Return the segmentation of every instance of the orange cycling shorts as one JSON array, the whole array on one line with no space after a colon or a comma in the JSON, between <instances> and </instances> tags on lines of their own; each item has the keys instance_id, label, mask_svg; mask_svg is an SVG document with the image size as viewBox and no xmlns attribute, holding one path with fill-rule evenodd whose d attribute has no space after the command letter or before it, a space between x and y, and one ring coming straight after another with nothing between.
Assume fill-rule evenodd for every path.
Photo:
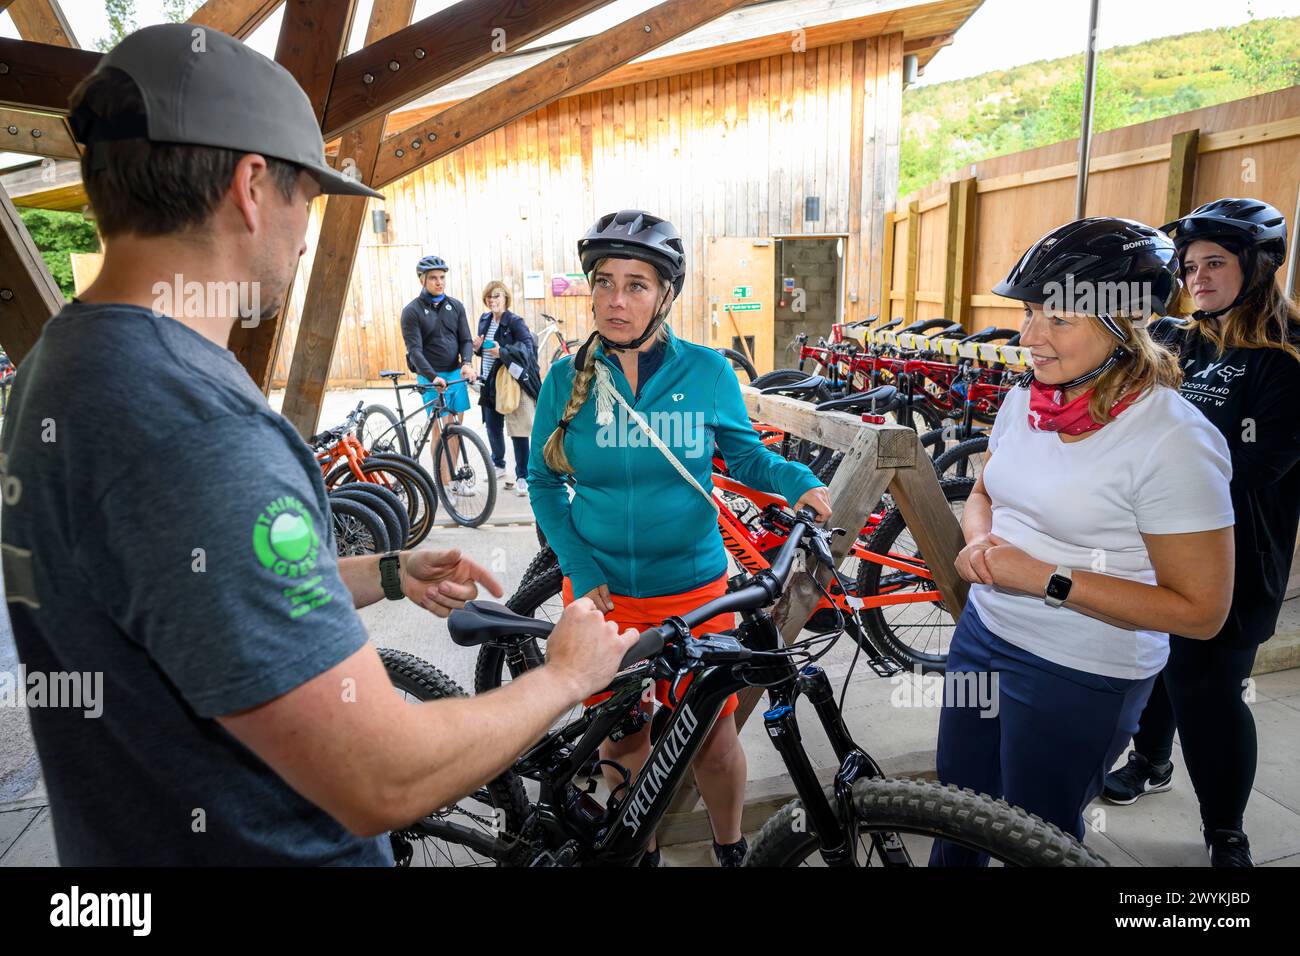
<instances>
[{"instance_id":1,"label":"orange cycling shorts","mask_svg":"<svg viewBox=\"0 0 1300 956\"><path fill-rule=\"evenodd\" d=\"M726 593L726 577L725 573L714 581L683 593L644 598L635 598L611 593L614 610L605 615L605 619L617 624L620 632L629 628L639 632L661 625L669 617L686 613L717 597ZM735 628L734 613L724 613L710 619L692 629L693 635L724 632ZM659 679L656 683L656 698L665 705L672 707L668 699L669 681ZM565 607L574 601L570 578L563 578L562 597ZM733 693L725 703L720 715L724 717L733 714L738 706L738 697ZM609 697L606 692L585 699L584 706L591 706ZM678 685L677 692L679 698L693 677L688 674Z\"/></svg>"}]
</instances>

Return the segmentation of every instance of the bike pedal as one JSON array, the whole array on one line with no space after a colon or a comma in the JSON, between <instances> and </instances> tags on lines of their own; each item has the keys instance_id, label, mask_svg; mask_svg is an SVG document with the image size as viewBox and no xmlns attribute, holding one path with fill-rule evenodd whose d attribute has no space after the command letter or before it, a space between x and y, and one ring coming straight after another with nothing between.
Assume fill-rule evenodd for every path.
<instances>
[{"instance_id":1,"label":"bike pedal","mask_svg":"<svg viewBox=\"0 0 1300 956\"><path fill-rule=\"evenodd\" d=\"M899 662L889 658L871 658L868 662L873 671L880 677L885 678L891 677L905 670Z\"/></svg>"}]
</instances>

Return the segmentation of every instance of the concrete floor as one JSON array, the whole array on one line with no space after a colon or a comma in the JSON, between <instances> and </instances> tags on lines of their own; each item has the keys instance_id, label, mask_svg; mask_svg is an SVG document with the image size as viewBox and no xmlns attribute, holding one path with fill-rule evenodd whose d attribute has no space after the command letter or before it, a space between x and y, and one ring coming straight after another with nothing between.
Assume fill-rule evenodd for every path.
<instances>
[{"instance_id":1,"label":"concrete floor","mask_svg":"<svg viewBox=\"0 0 1300 956\"><path fill-rule=\"evenodd\" d=\"M1259 766L1245 822L1257 864L1300 866L1300 753L1294 743L1300 736L1300 668L1257 676L1252 708L1259 734ZM1116 866L1205 866L1207 861L1198 829L1197 804L1176 746L1174 790L1149 796L1126 808L1099 803L1088 814L1095 827L1086 841ZM49 813L25 713L20 709L0 707L0 866L57 865ZM846 721L859 743L881 761L933 749L938 721L937 708L896 706L898 682L877 678L859 661L846 697ZM503 491L491 521L481 529L438 528L425 547L457 547L489 567L512 593L538 546L527 500ZM472 688L475 651L451 644L444 622L409 604L382 602L360 612L374 643L404 650L429 660L466 688ZM757 718L742 729L751 782L770 780L784 771ZM388 402L389 392L329 392L322 428L341 418L360 400ZM712 865L708 842L667 847L664 854L667 865ZM846 638L822 661L838 692L852 658L853 644ZM817 726L806 727L805 741L816 767L833 767L834 759ZM6 615L0 615L0 671L14 671L17 665ZM1288 602L1278 631L1300 629L1300 599ZM482 431L479 413L475 409L465 416Z\"/></svg>"}]
</instances>

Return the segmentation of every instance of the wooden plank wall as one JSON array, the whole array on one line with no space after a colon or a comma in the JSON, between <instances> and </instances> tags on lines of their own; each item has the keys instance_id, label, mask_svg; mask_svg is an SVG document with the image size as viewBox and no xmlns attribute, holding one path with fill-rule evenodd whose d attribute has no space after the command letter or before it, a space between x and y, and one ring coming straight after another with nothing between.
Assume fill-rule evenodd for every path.
<instances>
[{"instance_id":1,"label":"wooden plank wall","mask_svg":"<svg viewBox=\"0 0 1300 956\"><path fill-rule=\"evenodd\" d=\"M1125 216L1157 226L1164 224L1171 143L1180 132L1199 129L1195 176L1189 208L1222 196L1247 196L1265 199L1290 216L1295 208L1300 174L1300 90L1299 86L1097 134L1094 139L1087 214ZM1019 326L1014 304L991 295L991 291L1030 244L1048 230L1073 218L1075 181L1073 171L1064 169L1076 160L1076 140L1071 140L963 167L958 178L974 177L976 193L969 327L972 331L994 325ZM915 290L917 319L943 316L949 183L941 182L898 200L895 208L890 314L902 317L908 289ZM914 200L920 211L917 265L914 276L907 272L907 209Z\"/></svg>"},{"instance_id":2,"label":"wooden plank wall","mask_svg":"<svg viewBox=\"0 0 1300 956\"><path fill-rule=\"evenodd\" d=\"M481 289L491 278L503 279L515 295L513 308L538 329L542 311L562 319L571 338L589 331L590 298L550 296L551 274L578 271L575 243L599 214L627 207L647 209L674 221L687 242L691 275L674 315L674 330L695 341L707 341L707 239L711 236L760 236L841 233L847 235L845 316L857 319L878 310L883 222L896 194L901 106L902 34L891 34L563 98L384 189L390 228L384 236L365 231L331 368L331 385L347 386L375 380L381 368L405 369L398 319L402 306L419 292L413 265L423 253L441 253L450 263L449 292L464 302L472 320L479 314ZM273 375L273 386L282 386L287 376L306 273L298 280ZM535 268L545 273L546 299L523 300L524 272ZM804 197L821 197L821 219L804 222ZM315 239L309 231L305 271Z\"/></svg>"}]
</instances>

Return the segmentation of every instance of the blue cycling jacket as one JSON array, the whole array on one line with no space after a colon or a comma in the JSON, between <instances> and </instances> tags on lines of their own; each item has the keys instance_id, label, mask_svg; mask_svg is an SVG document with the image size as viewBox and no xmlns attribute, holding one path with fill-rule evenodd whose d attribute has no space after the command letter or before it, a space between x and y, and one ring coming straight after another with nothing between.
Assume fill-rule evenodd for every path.
<instances>
[{"instance_id":1,"label":"blue cycling jacket","mask_svg":"<svg viewBox=\"0 0 1300 956\"><path fill-rule=\"evenodd\" d=\"M535 416L529 463L529 492L536 519L579 597L603 583L614 593L635 597L652 597L688 591L716 579L727 570L727 556L713 510L615 402L613 421L603 427L596 424L596 385L567 430L564 449L574 470L572 502L564 478L545 465L543 447L555 428L573 387L573 359L567 356L554 365L542 385ZM748 418L737 380L728 360L712 349L686 342L669 334L661 365L640 383L640 396L634 396L618 362L596 345L596 360L607 364L619 393L641 415L706 491L711 491L711 460L715 441L732 477L757 490L780 495L793 505L806 491L822 484L806 466L785 460L762 445Z\"/></svg>"}]
</instances>

